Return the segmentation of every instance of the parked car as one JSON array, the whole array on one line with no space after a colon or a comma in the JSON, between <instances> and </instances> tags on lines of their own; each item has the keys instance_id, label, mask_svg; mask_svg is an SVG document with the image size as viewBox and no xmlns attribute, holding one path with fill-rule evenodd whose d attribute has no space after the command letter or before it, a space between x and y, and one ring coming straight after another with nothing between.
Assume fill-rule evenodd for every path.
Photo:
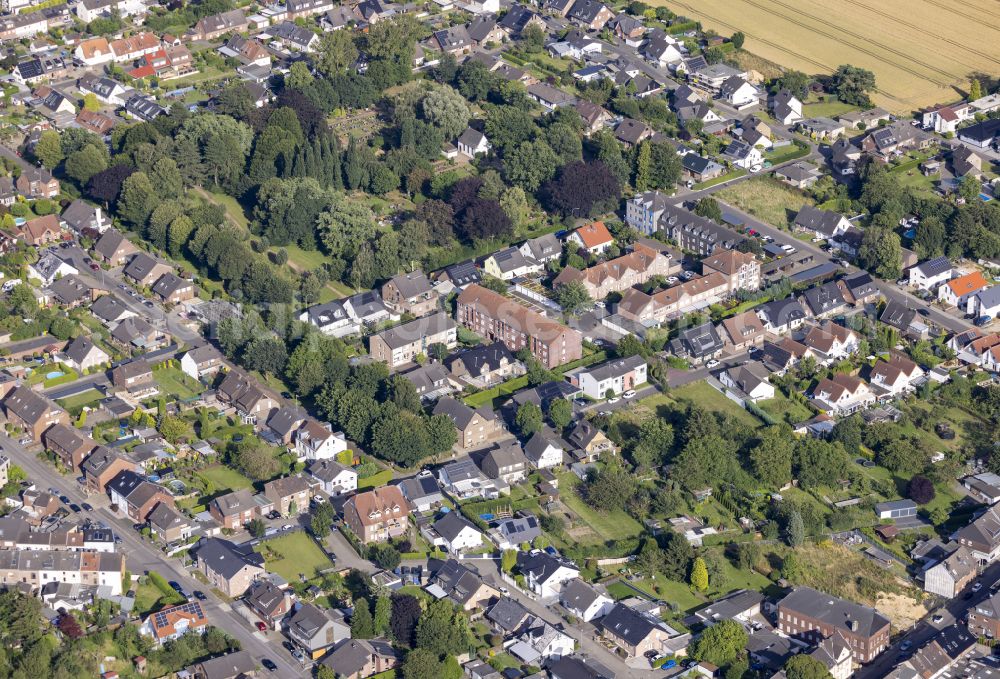
<instances>
[{"instance_id":1,"label":"parked car","mask_svg":"<svg viewBox=\"0 0 1000 679\"><path fill-rule=\"evenodd\" d=\"M264 668L271 672L275 672L277 669L277 665L273 661L268 658L262 658L261 663Z\"/></svg>"},{"instance_id":2,"label":"parked car","mask_svg":"<svg viewBox=\"0 0 1000 679\"><path fill-rule=\"evenodd\" d=\"M626 399L630 399L635 397L637 393L633 390L628 390L622 394L622 397Z\"/></svg>"},{"instance_id":3,"label":"parked car","mask_svg":"<svg viewBox=\"0 0 1000 679\"><path fill-rule=\"evenodd\" d=\"M257 621L256 623L256 627L258 631L262 632L266 632L267 628L267 625L262 621Z\"/></svg>"},{"instance_id":4,"label":"parked car","mask_svg":"<svg viewBox=\"0 0 1000 679\"><path fill-rule=\"evenodd\" d=\"M82 502L81 506L84 511L93 511L93 506L86 502Z\"/></svg>"},{"instance_id":5,"label":"parked car","mask_svg":"<svg viewBox=\"0 0 1000 679\"><path fill-rule=\"evenodd\" d=\"M203 601L207 599L206 595L201 591L200 590L196 590L192 593L196 599L200 601Z\"/></svg>"},{"instance_id":6,"label":"parked car","mask_svg":"<svg viewBox=\"0 0 1000 679\"><path fill-rule=\"evenodd\" d=\"M606 403L610 404L618 403L621 399L618 397L614 397L607 399Z\"/></svg>"},{"instance_id":7,"label":"parked car","mask_svg":"<svg viewBox=\"0 0 1000 679\"><path fill-rule=\"evenodd\" d=\"M720 365L720 362L716 359L710 359L706 364L707 367L711 369L716 367Z\"/></svg>"}]
</instances>

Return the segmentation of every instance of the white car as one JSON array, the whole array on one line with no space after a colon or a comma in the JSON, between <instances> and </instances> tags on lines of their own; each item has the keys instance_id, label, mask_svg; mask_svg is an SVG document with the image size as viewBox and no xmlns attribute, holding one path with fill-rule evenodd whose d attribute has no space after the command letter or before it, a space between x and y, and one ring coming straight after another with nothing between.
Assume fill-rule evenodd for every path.
<instances>
[{"instance_id":1,"label":"white car","mask_svg":"<svg viewBox=\"0 0 1000 679\"><path fill-rule=\"evenodd\" d=\"M593 305L597 308L604 309L606 306L605 302L601 301L596 301Z\"/></svg>"},{"instance_id":2,"label":"white car","mask_svg":"<svg viewBox=\"0 0 1000 679\"><path fill-rule=\"evenodd\" d=\"M678 283L680 279L676 276L671 276L666 279L668 284L674 284Z\"/></svg>"},{"instance_id":3,"label":"white car","mask_svg":"<svg viewBox=\"0 0 1000 679\"><path fill-rule=\"evenodd\" d=\"M290 524L285 524L280 528L284 531L288 531L293 529L293 526Z\"/></svg>"},{"instance_id":4,"label":"white car","mask_svg":"<svg viewBox=\"0 0 1000 679\"><path fill-rule=\"evenodd\" d=\"M976 592L980 591L981 590L983 586L981 582L977 582L972 585L971 591Z\"/></svg>"},{"instance_id":5,"label":"white car","mask_svg":"<svg viewBox=\"0 0 1000 679\"><path fill-rule=\"evenodd\" d=\"M795 248L789 244L781 244L780 248L787 253L791 253L795 251Z\"/></svg>"},{"instance_id":6,"label":"white car","mask_svg":"<svg viewBox=\"0 0 1000 679\"><path fill-rule=\"evenodd\" d=\"M613 404L619 402L621 399L618 397L614 397L607 399L606 403L609 404Z\"/></svg>"},{"instance_id":7,"label":"white car","mask_svg":"<svg viewBox=\"0 0 1000 679\"><path fill-rule=\"evenodd\" d=\"M720 365L719 361L715 359L710 359L706 364L707 367L711 369L716 367Z\"/></svg>"},{"instance_id":8,"label":"white car","mask_svg":"<svg viewBox=\"0 0 1000 679\"><path fill-rule=\"evenodd\" d=\"M635 397L637 393L633 390L628 390L622 394L622 398L626 399L630 399Z\"/></svg>"}]
</instances>

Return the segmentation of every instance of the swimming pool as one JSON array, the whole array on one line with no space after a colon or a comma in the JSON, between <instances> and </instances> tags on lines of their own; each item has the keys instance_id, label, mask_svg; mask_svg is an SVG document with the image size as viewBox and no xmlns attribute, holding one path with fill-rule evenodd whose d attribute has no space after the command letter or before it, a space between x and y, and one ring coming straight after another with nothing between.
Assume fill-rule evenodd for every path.
<instances>
[{"instance_id":1,"label":"swimming pool","mask_svg":"<svg viewBox=\"0 0 1000 679\"><path fill-rule=\"evenodd\" d=\"M52 371L47 373L45 377L48 380L60 377L64 375L65 373L61 371Z\"/></svg>"},{"instance_id":2,"label":"swimming pool","mask_svg":"<svg viewBox=\"0 0 1000 679\"><path fill-rule=\"evenodd\" d=\"M988 202L992 200L992 196L989 195L984 193L979 193L979 199L984 202Z\"/></svg>"}]
</instances>

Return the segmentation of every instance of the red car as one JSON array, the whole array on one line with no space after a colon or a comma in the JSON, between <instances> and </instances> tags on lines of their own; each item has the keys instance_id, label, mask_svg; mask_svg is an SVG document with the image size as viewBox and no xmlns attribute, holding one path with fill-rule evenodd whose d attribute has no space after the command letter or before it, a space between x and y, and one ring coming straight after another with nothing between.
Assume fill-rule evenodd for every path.
<instances>
[{"instance_id":1,"label":"red car","mask_svg":"<svg viewBox=\"0 0 1000 679\"><path fill-rule=\"evenodd\" d=\"M265 632L267 629L267 627L265 623L261 621L257 621L256 624L257 629L261 632Z\"/></svg>"}]
</instances>

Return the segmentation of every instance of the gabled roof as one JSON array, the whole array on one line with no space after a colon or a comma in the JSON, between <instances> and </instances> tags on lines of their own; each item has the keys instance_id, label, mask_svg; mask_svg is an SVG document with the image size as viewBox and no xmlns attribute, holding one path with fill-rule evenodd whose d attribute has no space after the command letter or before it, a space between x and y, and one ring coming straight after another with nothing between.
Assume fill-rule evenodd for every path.
<instances>
[{"instance_id":1,"label":"gabled roof","mask_svg":"<svg viewBox=\"0 0 1000 679\"><path fill-rule=\"evenodd\" d=\"M829 236L833 235L838 225L844 218L841 214L832 211L824 210L808 205L804 205L796 216L794 222L794 226Z\"/></svg>"},{"instance_id":2,"label":"gabled roof","mask_svg":"<svg viewBox=\"0 0 1000 679\"><path fill-rule=\"evenodd\" d=\"M608 614L597 623L601 629L623 640L630 645L637 646L657 630L669 634L667 626L649 615L640 613L634 609L621 603L617 603Z\"/></svg>"},{"instance_id":3,"label":"gabled roof","mask_svg":"<svg viewBox=\"0 0 1000 679\"><path fill-rule=\"evenodd\" d=\"M501 629L508 633L513 633L522 625L529 616L528 610L517 601L509 597L502 597L486 611L485 616L488 620Z\"/></svg>"},{"instance_id":4,"label":"gabled roof","mask_svg":"<svg viewBox=\"0 0 1000 679\"><path fill-rule=\"evenodd\" d=\"M972 272L951 280L945 284L957 297L963 297L988 287L989 283L980 271L978 270Z\"/></svg>"},{"instance_id":5,"label":"gabled roof","mask_svg":"<svg viewBox=\"0 0 1000 679\"><path fill-rule=\"evenodd\" d=\"M797 587L778 603L779 610L795 611L819 620L834 629L842 629L861 636L871 636L889 627L890 621L875 609L827 594L808 587ZM856 629L851 629L850 624L856 625Z\"/></svg>"},{"instance_id":6,"label":"gabled roof","mask_svg":"<svg viewBox=\"0 0 1000 679\"><path fill-rule=\"evenodd\" d=\"M449 542L453 542L462 532L470 529L479 534L478 529L456 511L452 511L447 513L441 518L434 522L433 527L436 532L443 538Z\"/></svg>"},{"instance_id":7,"label":"gabled roof","mask_svg":"<svg viewBox=\"0 0 1000 679\"><path fill-rule=\"evenodd\" d=\"M251 549L220 538L202 539L196 546L195 551L199 564L204 564L214 572L227 580L233 577L247 566L264 570L264 558Z\"/></svg>"},{"instance_id":8,"label":"gabled roof","mask_svg":"<svg viewBox=\"0 0 1000 679\"><path fill-rule=\"evenodd\" d=\"M571 561L540 550L535 550L531 552L517 552L517 566L521 573L526 575L531 574L536 581L543 584L550 579L561 569L569 569L579 572L579 568Z\"/></svg>"},{"instance_id":9,"label":"gabled roof","mask_svg":"<svg viewBox=\"0 0 1000 679\"><path fill-rule=\"evenodd\" d=\"M579 228L574 232L580 239L583 243L585 248L594 248L608 243L612 243L614 239L604 223L600 221L596 221Z\"/></svg>"}]
</instances>

